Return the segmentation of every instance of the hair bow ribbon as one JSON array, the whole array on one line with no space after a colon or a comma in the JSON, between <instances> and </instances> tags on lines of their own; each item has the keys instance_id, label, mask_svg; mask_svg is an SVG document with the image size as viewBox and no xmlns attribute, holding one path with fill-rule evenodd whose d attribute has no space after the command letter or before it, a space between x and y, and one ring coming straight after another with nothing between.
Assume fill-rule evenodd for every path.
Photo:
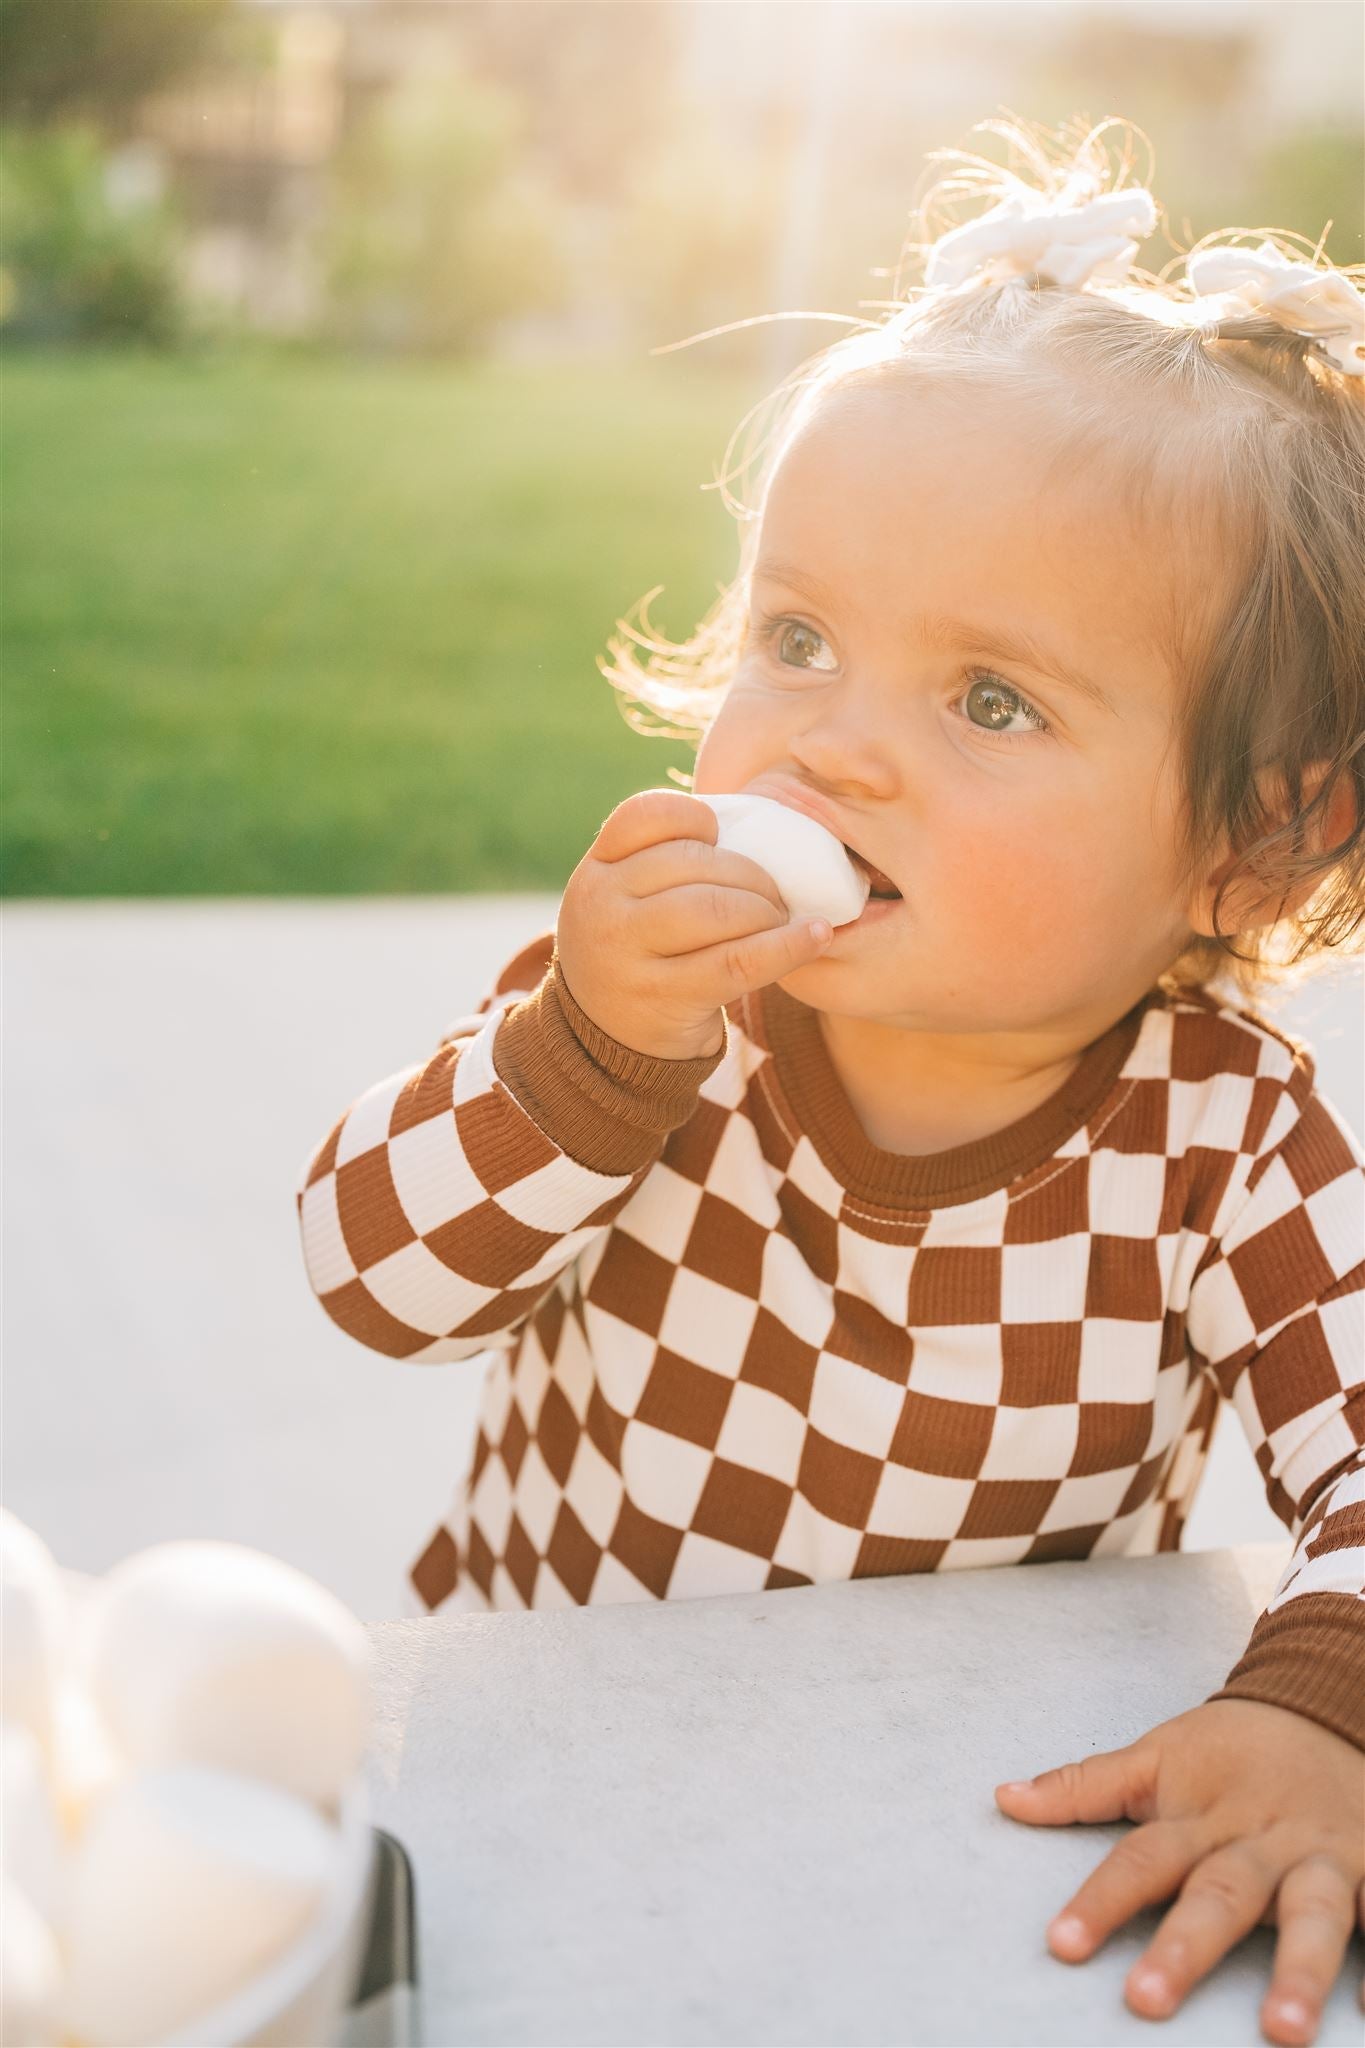
<instances>
[{"instance_id":1,"label":"hair bow ribbon","mask_svg":"<svg viewBox=\"0 0 1365 2048\"><path fill-rule=\"evenodd\" d=\"M1273 318L1288 330L1313 338L1338 368L1348 374L1365 376L1365 298L1339 270L1289 260L1267 240L1255 250L1223 247L1195 252L1186 259L1185 273L1197 297L1222 297L1221 315L1255 311Z\"/></svg>"},{"instance_id":2,"label":"hair bow ribbon","mask_svg":"<svg viewBox=\"0 0 1365 2048\"><path fill-rule=\"evenodd\" d=\"M924 279L929 286L953 287L975 276L987 283L1006 276L1036 273L1063 287L1080 288L1092 277L1123 283L1141 240L1153 232L1158 211L1151 193L1140 187L1104 192L1079 206L1016 192L975 219L945 233L930 249Z\"/></svg>"}]
</instances>

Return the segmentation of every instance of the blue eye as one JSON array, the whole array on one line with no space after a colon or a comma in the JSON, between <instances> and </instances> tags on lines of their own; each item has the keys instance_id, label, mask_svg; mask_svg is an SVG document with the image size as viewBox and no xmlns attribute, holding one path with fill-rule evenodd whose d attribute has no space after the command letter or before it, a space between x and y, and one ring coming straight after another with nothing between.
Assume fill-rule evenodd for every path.
<instances>
[{"instance_id":1,"label":"blue eye","mask_svg":"<svg viewBox=\"0 0 1365 2048\"><path fill-rule=\"evenodd\" d=\"M974 678L961 700L968 720L980 729L1015 738L1027 730L1050 731L1047 722L1025 698L1002 678L986 672ZM1023 720L1021 727L1015 720Z\"/></svg>"}]
</instances>

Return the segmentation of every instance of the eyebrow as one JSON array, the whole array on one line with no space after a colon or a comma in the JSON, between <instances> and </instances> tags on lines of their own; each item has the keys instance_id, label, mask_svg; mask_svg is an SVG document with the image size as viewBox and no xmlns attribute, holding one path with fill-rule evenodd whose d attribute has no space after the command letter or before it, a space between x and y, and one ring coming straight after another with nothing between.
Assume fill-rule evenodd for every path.
<instances>
[{"instance_id":1,"label":"eyebrow","mask_svg":"<svg viewBox=\"0 0 1365 2048\"><path fill-rule=\"evenodd\" d=\"M1105 712L1116 714L1116 704L1104 689L1026 633L983 628L941 615L923 615L918 621L920 639L963 651L975 651L1012 663L1019 663L1059 680ZM835 601L832 591L817 578L793 565L777 562L760 563L754 570L755 579L777 582L832 606Z\"/></svg>"}]
</instances>

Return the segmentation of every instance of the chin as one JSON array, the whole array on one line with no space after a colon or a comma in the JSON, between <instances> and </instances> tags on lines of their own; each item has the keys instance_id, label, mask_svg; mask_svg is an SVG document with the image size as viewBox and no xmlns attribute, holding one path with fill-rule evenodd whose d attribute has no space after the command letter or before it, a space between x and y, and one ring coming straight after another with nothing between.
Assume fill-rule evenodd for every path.
<instances>
[{"instance_id":1,"label":"chin","mask_svg":"<svg viewBox=\"0 0 1365 2048\"><path fill-rule=\"evenodd\" d=\"M831 976L848 964L826 955L797 967L776 978L776 984L810 1007L852 1015L858 1013L857 1001L851 1007L845 1002L830 1001ZM858 978L856 985L860 992L867 987L868 977L864 975Z\"/></svg>"},{"instance_id":2,"label":"chin","mask_svg":"<svg viewBox=\"0 0 1365 2048\"><path fill-rule=\"evenodd\" d=\"M806 989L807 980L826 969L828 963L822 959L807 963L775 978L777 985L804 1002L812 1000ZM809 987L813 990L817 985L811 978Z\"/></svg>"}]
</instances>

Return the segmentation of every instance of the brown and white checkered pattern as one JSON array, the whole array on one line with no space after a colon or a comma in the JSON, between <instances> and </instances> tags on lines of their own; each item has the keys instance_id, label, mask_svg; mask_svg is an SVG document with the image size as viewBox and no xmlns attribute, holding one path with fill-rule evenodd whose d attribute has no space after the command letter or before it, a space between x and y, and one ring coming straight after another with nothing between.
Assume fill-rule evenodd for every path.
<instances>
[{"instance_id":1,"label":"brown and white checkered pattern","mask_svg":"<svg viewBox=\"0 0 1365 2048\"><path fill-rule=\"evenodd\" d=\"M1365 1370L1362 1366L1365 1194L1358 1147L1312 1084L1312 1062L1260 1020L1191 991L1153 1001L1109 1097L1043 1164L983 1197L931 1209L872 1205L840 1185L783 1088L759 1002L732 1006L726 1052L652 1165L614 1176L588 1168L532 1120L496 1073L493 1046L507 1009L539 984L553 951L549 933L512 961L478 1011L454 1024L435 1057L371 1088L342 1119L308 1167L298 1201L308 1275L339 1326L380 1352L422 1363L490 1353L472 1470L412 1574L427 1606L522 1608L725 1593L885 1574L1175 1549L1202 1472L1220 1397L1235 1405L1275 1508L1299 1543L1247 1655L1225 1689L1297 1707L1365 1744L1365 1692L1353 1709L1341 1659L1325 1679L1315 1629L1329 1623L1348 1660L1365 1645Z\"/></svg>"}]
</instances>

